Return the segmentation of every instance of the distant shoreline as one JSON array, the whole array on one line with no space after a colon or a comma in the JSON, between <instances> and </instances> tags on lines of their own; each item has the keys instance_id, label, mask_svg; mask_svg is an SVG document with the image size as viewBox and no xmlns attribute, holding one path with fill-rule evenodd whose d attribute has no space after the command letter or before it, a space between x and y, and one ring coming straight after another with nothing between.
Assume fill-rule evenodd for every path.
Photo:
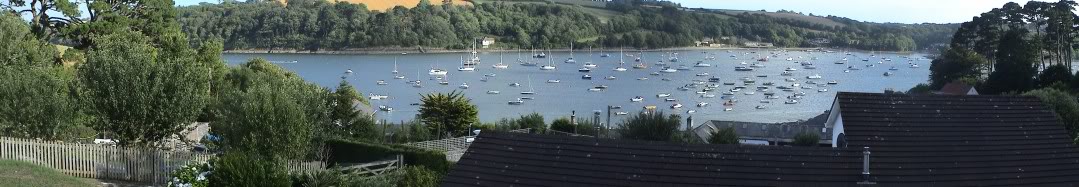
<instances>
[{"instance_id":1,"label":"distant shoreline","mask_svg":"<svg viewBox=\"0 0 1079 187\"><path fill-rule=\"evenodd\" d=\"M306 51L308 50L294 50L290 49L282 50L251 49L235 50L226 50L222 52L225 54L316 54L339 55L374 55L397 54L434 54L457 53L467 53L471 51L470 49L458 50L436 49L425 49L422 51L418 48L368 48L364 49L334 50ZM809 50L818 48L759 48L737 47L674 47L670 48L648 49L645 50L635 49L625 49L627 53L642 51L648 52L680 50L739 50L754 49L771 50L775 49L794 50ZM513 49L505 50L499 49L477 49L478 52L516 52L519 50ZM904 54L915 53L912 51L877 51L875 52ZM558 49L550 49L539 52L565 52L571 50L567 48L562 48ZM592 49L596 51L616 52L620 49L612 48ZM845 51L860 52L869 52L871 51L846 49ZM583 52L587 52L589 49L576 49L573 51ZM531 53L531 49L522 49L521 52ZM834 50L845 50L843 49L831 49Z\"/></svg>"}]
</instances>

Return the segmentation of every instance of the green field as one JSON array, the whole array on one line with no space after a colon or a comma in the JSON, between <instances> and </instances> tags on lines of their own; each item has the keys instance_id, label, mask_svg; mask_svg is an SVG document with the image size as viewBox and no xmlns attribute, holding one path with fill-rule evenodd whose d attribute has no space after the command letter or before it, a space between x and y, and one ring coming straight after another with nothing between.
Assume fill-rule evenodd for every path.
<instances>
[{"instance_id":1,"label":"green field","mask_svg":"<svg viewBox=\"0 0 1079 187\"><path fill-rule=\"evenodd\" d=\"M91 179L84 179L78 178L64 174L52 169L25 162L9 160L0 160L0 186L11 187L74 187L97 186L97 183Z\"/></svg>"}]
</instances>

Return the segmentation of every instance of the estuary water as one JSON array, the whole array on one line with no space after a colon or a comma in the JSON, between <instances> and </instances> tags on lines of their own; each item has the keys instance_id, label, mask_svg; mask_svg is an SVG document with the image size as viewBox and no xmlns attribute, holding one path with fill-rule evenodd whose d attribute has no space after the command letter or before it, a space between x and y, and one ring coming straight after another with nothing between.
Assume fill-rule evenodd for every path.
<instances>
[{"instance_id":1,"label":"estuary water","mask_svg":"<svg viewBox=\"0 0 1079 187\"><path fill-rule=\"evenodd\" d=\"M376 111L377 118L392 121L412 120L417 113L421 94L457 91L463 92L479 109L480 121L490 122L536 112L544 115L547 121L560 117L569 117L574 110L577 116L589 118L594 111L601 111L605 120L607 106L621 106L621 109L612 110L612 123L627 117L613 114L622 111L633 115L647 106L655 106L658 110L693 117L696 125L706 120L726 120L756 122L786 122L810 118L829 109L837 92L882 92L887 89L903 91L928 80L929 62L922 54L764 50L744 49L738 50L714 49L637 52L601 51L574 51L574 63L564 62L571 56L569 52L549 52L546 58L533 58L530 51L520 52L520 60L537 62L537 66L523 66L517 62L519 52L481 52L477 54L482 62L475 66L475 71L458 71L463 58L469 58L469 53L366 55L294 54L229 54L223 55L230 65L237 65L253 58L263 58L297 73L306 80L333 89L343 77L366 96L387 95L387 99L371 100L371 110ZM444 69L449 73L444 77L445 85L428 73L433 68ZM587 73L578 72L587 61L598 65ZM496 69L491 66L500 62L500 53L508 69ZM787 104L789 96L798 95L804 93L795 104ZM507 104L521 97L532 97L519 105ZM556 70L541 70L540 65L556 65ZM753 71L735 71L736 67L752 67ZM695 93L710 86L715 90L702 94ZM393 107L393 111L378 111L379 106ZM421 88L414 87L411 80L421 80ZM533 90L536 95L523 95L519 92ZM613 71L620 63L627 71ZM794 87L789 91L779 90L778 86ZM766 93L774 93L777 99L767 99ZM661 72L667 66L678 72ZM637 96L643 97L643 102L630 101ZM641 63L648 67L641 69L632 67ZM604 84L606 89L588 90ZM697 67L698 61L712 67ZM757 90L769 82L768 90ZM581 79L586 74L593 76L591 80ZM398 74L393 74L395 58ZM683 107L675 109L670 106L677 103ZM708 82L712 77L718 78L718 82ZM395 79L395 75L403 75L404 79ZM709 104L698 108L701 101ZM656 97L662 93L671 97ZM747 85L745 79L756 83ZM672 56L679 60L671 63ZM460 87L467 83L467 90ZM559 83L547 83L556 79ZM738 85L745 88L734 90ZM377 84L381 79L385 85Z\"/></svg>"}]
</instances>

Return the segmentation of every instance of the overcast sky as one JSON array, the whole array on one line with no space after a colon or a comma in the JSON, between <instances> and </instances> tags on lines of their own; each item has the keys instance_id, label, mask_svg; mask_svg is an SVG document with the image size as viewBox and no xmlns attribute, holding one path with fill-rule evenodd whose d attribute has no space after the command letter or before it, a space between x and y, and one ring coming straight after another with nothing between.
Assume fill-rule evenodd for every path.
<instances>
[{"instance_id":1,"label":"overcast sky","mask_svg":"<svg viewBox=\"0 0 1079 187\"><path fill-rule=\"evenodd\" d=\"M751 10L759 10L764 9L771 12L782 9L800 12L807 14L832 15L850 18L861 21L907 23L959 23L969 21L972 17L977 16L992 9L1001 7L1008 2L1016 2L1023 6L1028 0L670 0L686 7L701 8Z\"/></svg>"}]
</instances>

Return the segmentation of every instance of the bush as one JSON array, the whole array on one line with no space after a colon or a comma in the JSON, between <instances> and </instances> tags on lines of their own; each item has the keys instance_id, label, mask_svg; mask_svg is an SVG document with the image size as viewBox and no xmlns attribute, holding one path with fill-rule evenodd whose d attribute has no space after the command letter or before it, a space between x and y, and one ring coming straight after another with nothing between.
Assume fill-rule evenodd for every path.
<instances>
[{"instance_id":1,"label":"bush","mask_svg":"<svg viewBox=\"0 0 1079 187\"><path fill-rule=\"evenodd\" d=\"M78 121L78 105L76 99L69 95L70 80L61 74L60 68L40 67L0 67L0 89L0 135L24 138L38 138L48 140L54 140L63 139L69 130L75 128Z\"/></svg>"},{"instance_id":2,"label":"bush","mask_svg":"<svg viewBox=\"0 0 1079 187\"><path fill-rule=\"evenodd\" d=\"M737 134L736 135L736 130L732 127L728 127L726 128L720 128L712 132L711 138L709 136L708 142L711 144L739 144L739 138Z\"/></svg>"},{"instance_id":3,"label":"bush","mask_svg":"<svg viewBox=\"0 0 1079 187\"><path fill-rule=\"evenodd\" d=\"M796 135L794 140L795 141L791 143L796 146L805 146L812 147L819 146L820 135L816 133L807 132L803 132Z\"/></svg>"},{"instance_id":4,"label":"bush","mask_svg":"<svg viewBox=\"0 0 1079 187\"><path fill-rule=\"evenodd\" d=\"M550 129L552 130L570 133L574 133L575 131L575 125L567 118L563 117L557 119L552 122Z\"/></svg>"},{"instance_id":5,"label":"bush","mask_svg":"<svg viewBox=\"0 0 1079 187\"><path fill-rule=\"evenodd\" d=\"M446 160L446 155L440 152L432 151L409 146L392 144L388 145L342 140L330 140L325 142L326 148L330 151L328 161L331 166L341 163L362 163L388 159L399 154L403 155L406 165L419 165L441 173L447 173L452 163Z\"/></svg>"},{"instance_id":6,"label":"bush","mask_svg":"<svg viewBox=\"0 0 1079 187\"><path fill-rule=\"evenodd\" d=\"M210 186L255 186L276 187L291 186L290 178L285 168L280 165L277 159L266 159L258 155L239 152L233 152L222 155L217 161L213 163L213 172L209 179Z\"/></svg>"},{"instance_id":7,"label":"bush","mask_svg":"<svg viewBox=\"0 0 1079 187\"><path fill-rule=\"evenodd\" d=\"M404 169L405 170L401 179L397 182L397 186L416 187L434 187L438 186L442 176L438 173L421 166L411 166Z\"/></svg>"},{"instance_id":8,"label":"bush","mask_svg":"<svg viewBox=\"0 0 1079 187\"><path fill-rule=\"evenodd\" d=\"M1068 133L1070 135L1074 138L1079 135L1077 131L1079 131L1079 106L1074 96L1062 91L1054 89L1040 89L1036 90L1031 90L1021 95L1037 97L1057 114L1060 118L1060 119ZM1076 143L1079 143L1079 139L1077 139Z\"/></svg>"},{"instance_id":9,"label":"bush","mask_svg":"<svg viewBox=\"0 0 1079 187\"><path fill-rule=\"evenodd\" d=\"M663 112L642 112L630 118L623 121L619 126L619 130L623 138L637 140L660 141L667 141L671 140L672 136L680 125L680 116L676 115L665 116Z\"/></svg>"},{"instance_id":10,"label":"bush","mask_svg":"<svg viewBox=\"0 0 1079 187\"><path fill-rule=\"evenodd\" d=\"M530 114L521 116L516 122L519 127L524 128L529 128L536 132L541 132L547 128L545 123L544 118L541 114L537 113L532 113Z\"/></svg>"},{"instance_id":11,"label":"bush","mask_svg":"<svg viewBox=\"0 0 1079 187\"><path fill-rule=\"evenodd\" d=\"M210 167L205 163L194 163L185 166L179 169L173 171L171 180L168 182L167 186L172 187L209 187L209 181L206 176L210 171Z\"/></svg>"}]
</instances>

